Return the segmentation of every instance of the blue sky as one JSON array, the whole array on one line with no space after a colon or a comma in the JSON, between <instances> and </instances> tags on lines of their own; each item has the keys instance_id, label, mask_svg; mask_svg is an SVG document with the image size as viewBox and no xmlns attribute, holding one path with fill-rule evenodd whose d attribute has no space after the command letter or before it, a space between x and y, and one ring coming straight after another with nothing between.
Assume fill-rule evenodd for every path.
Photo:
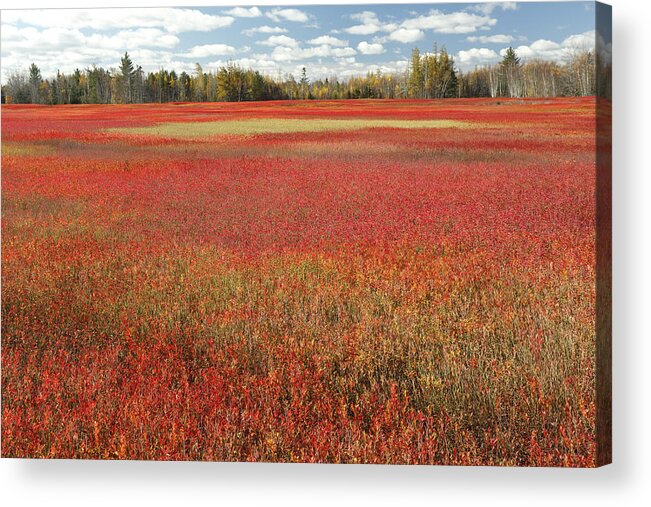
<instances>
[{"instance_id":1,"label":"blue sky","mask_svg":"<svg viewBox=\"0 0 651 507\"><path fill-rule=\"evenodd\" d=\"M594 2L493 2L474 4L461 3L395 4L261 6L103 9L2 10L1 37L2 81L12 70L25 69L33 60L41 69L44 77L94 65L114 69L125 50L146 71L164 68L192 72L197 61L207 70L213 70L229 61L273 75L298 74L304 65L311 79L335 74L343 78L379 69L386 72L403 71L413 46L430 52L435 42L454 56L457 67L463 70L496 62L507 47L514 46L522 59L543 58L562 62L572 50L594 47Z\"/></svg>"}]
</instances>

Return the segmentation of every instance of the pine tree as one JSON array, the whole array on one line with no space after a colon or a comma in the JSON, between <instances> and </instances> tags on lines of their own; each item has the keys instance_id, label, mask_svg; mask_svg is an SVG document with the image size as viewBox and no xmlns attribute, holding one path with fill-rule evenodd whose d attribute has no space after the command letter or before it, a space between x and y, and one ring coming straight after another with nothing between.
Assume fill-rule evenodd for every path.
<instances>
[{"instance_id":1,"label":"pine tree","mask_svg":"<svg viewBox=\"0 0 651 507\"><path fill-rule=\"evenodd\" d=\"M31 103L37 104L41 102L40 97L40 87L42 80L40 70L35 63L32 63L29 68L29 82Z\"/></svg>"},{"instance_id":2,"label":"pine tree","mask_svg":"<svg viewBox=\"0 0 651 507\"><path fill-rule=\"evenodd\" d=\"M520 97L523 93L522 91L520 71L521 67L520 59L515 51L512 47L509 47L504 54L501 64L502 73L508 93L510 97Z\"/></svg>"},{"instance_id":3,"label":"pine tree","mask_svg":"<svg viewBox=\"0 0 651 507\"><path fill-rule=\"evenodd\" d=\"M126 51L124 55L121 59L120 68L120 74L119 78L122 84L121 88L122 98L124 103L133 103L133 98L132 94L133 90L133 85L136 72L132 61Z\"/></svg>"},{"instance_id":4,"label":"pine tree","mask_svg":"<svg viewBox=\"0 0 651 507\"><path fill-rule=\"evenodd\" d=\"M301 97L302 100L307 99L309 94L309 81L307 77L306 67L303 67L301 71L301 77L299 82Z\"/></svg>"}]
</instances>

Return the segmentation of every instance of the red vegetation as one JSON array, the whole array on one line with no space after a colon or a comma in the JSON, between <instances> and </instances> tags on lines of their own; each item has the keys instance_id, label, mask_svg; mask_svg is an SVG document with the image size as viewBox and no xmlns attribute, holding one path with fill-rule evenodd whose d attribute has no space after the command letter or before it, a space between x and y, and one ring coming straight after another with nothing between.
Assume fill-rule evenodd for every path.
<instances>
[{"instance_id":1,"label":"red vegetation","mask_svg":"<svg viewBox=\"0 0 651 507\"><path fill-rule=\"evenodd\" d=\"M554 99L543 101L474 100L305 102L115 106L4 107L2 117L2 457L166 459L583 466L594 466L595 120L593 99ZM294 118L452 119L477 123L473 129L372 129L184 140L129 135L104 129L177 122Z\"/></svg>"}]
</instances>

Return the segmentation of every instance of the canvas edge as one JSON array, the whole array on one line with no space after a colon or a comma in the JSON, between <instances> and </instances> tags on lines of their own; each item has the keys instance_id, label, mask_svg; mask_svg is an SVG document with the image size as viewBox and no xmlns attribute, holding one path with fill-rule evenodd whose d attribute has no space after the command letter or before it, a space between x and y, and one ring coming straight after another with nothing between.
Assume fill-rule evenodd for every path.
<instances>
[{"instance_id":1,"label":"canvas edge","mask_svg":"<svg viewBox=\"0 0 651 507\"><path fill-rule=\"evenodd\" d=\"M596 390L596 460L595 465L599 467L612 463L612 75L611 66L600 61L599 56L599 42L600 38L612 44L612 6L595 1L595 55L597 55L596 76L597 93L596 100L596 290L595 312L596 340L595 386Z\"/></svg>"}]
</instances>

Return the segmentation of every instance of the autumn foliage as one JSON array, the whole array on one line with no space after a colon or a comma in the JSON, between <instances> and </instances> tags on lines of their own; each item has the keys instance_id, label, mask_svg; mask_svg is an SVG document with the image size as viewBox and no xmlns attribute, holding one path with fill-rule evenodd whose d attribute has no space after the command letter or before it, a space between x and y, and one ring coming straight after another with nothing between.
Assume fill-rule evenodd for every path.
<instances>
[{"instance_id":1,"label":"autumn foliage","mask_svg":"<svg viewBox=\"0 0 651 507\"><path fill-rule=\"evenodd\" d=\"M295 102L105 106L7 106L2 109L2 457L14 457L488 465L595 466L595 110L593 98L543 100L496 100ZM295 132L191 135L196 122L234 121L281 122L289 118L318 123L332 119L373 120L372 127L303 129ZM374 120L443 120L437 128L395 128Z\"/></svg>"}]
</instances>

